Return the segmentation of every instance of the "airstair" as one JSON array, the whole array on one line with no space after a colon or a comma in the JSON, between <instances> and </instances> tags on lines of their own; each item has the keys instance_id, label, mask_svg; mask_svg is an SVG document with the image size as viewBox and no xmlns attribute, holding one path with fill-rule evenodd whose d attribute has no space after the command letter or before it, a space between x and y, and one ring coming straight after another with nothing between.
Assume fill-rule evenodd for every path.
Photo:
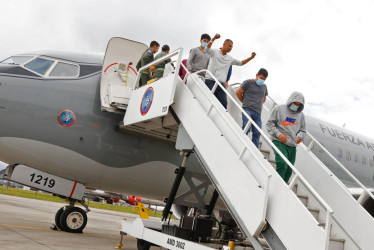
<instances>
[{"instance_id":1,"label":"airstair","mask_svg":"<svg viewBox=\"0 0 374 250\"><path fill-rule=\"evenodd\" d=\"M295 167L283 156L294 172L289 184L285 183L274 169L273 149L282 155L266 134L248 117L249 121L243 131L236 112L227 112L212 93L221 86L210 72L206 71L217 82L212 90L208 89L203 81L195 74L188 74L183 80L176 73L171 72L155 82L138 88L139 76L128 103L123 123L124 128L139 133L162 137L163 134L168 133L177 140L177 148L183 151L192 150L198 157L211 181L242 231L248 238L255 249L265 249L258 239L263 237L271 249L330 249L334 250L353 249L371 249L374 244L374 239L370 236L374 231L374 220L347 191L340 182L313 154L310 150L312 144L319 144L312 138L309 146L299 145ZM132 223L122 221L122 232L170 249L182 249L169 243L175 241L183 242L183 249L208 249L203 246L170 236L166 236L149 228L160 229L160 224L137 220ZM257 149L246 134L251 123L261 132L262 144L261 150ZM181 65L182 49L179 49L150 64L143 67L140 71L169 58L177 57L176 64L177 70ZM230 103L240 114L244 111L232 95L225 88ZM273 103L264 110L263 121L267 121L270 111L277 104Z\"/></svg>"}]
</instances>

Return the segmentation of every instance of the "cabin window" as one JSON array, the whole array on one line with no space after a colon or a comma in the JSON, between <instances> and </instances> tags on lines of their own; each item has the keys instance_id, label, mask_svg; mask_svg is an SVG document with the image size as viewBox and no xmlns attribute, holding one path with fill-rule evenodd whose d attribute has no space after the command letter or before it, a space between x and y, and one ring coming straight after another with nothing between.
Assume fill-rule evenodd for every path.
<instances>
[{"instance_id":1,"label":"cabin window","mask_svg":"<svg viewBox=\"0 0 374 250\"><path fill-rule=\"evenodd\" d=\"M60 62L59 62L49 75L49 76L56 77L75 77L79 76L79 68L77 65Z\"/></svg>"},{"instance_id":2,"label":"cabin window","mask_svg":"<svg viewBox=\"0 0 374 250\"><path fill-rule=\"evenodd\" d=\"M347 161L351 161L351 154L348 150L346 153L346 159Z\"/></svg>"},{"instance_id":3,"label":"cabin window","mask_svg":"<svg viewBox=\"0 0 374 250\"><path fill-rule=\"evenodd\" d=\"M23 64L28 61L32 59L34 57L32 56L13 56L9 58L1 62L1 63L15 65L19 65Z\"/></svg>"},{"instance_id":4,"label":"cabin window","mask_svg":"<svg viewBox=\"0 0 374 250\"><path fill-rule=\"evenodd\" d=\"M25 65L26 68L37 73L41 75L44 75L52 65L55 62L52 60L50 60L42 58L37 58L33 60Z\"/></svg>"},{"instance_id":5,"label":"cabin window","mask_svg":"<svg viewBox=\"0 0 374 250\"><path fill-rule=\"evenodd\" d=\"M354 157L354 162L357 163L359 162L359 159L358 154L355 154Z\"/></svg>"},{"instance_id":6,"label":"cabin window","mask_svg":"<svg viewBox=\"0 0 374 250\"><path fill-rule=\"evenodd\" d=\"M339 148L338 151L338 157L341 158L342 158L342 149Z\"/></svg>"},{"instance_id":7,"label":"cabin window","mask_svg":"<svg viewBox=\"0 0 374 250\"><path fill-rule=\"evenodd\" d=\"M323 142L322 144L321 142L322 148L321 146L319 150L320 153L324 153L324 151L322 147L325 147L324 146Z\"/></svg>"},{"instance_id":8,"label":"cabin window","mask_svg":"<svg viewBox=\"0 0 374 250\"><path fill-rule=\"evenodd\" d=\"M366 157L364 156L362 156L362 164L365 165L366 165Z\"/></svg>"}]
</instances>

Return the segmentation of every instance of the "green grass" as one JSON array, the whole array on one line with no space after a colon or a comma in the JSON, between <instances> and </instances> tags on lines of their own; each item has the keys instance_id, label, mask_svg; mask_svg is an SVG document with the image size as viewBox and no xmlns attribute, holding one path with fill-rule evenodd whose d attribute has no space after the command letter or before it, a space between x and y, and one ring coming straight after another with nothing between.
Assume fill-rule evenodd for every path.
<instances>
[{"instance_id":1,"label":"green grass","mask_svg":"<svg viewBox=\"0 0 374 250\"><path fill-rule=\"evenodd\" d=\"M56 196L50 195L52 194L37 193L34 191L23 190L9 187L6 193L6 187L0 187L0 194L2 194L21 197L40 200L62 203L68 204L69 203L65 200ZM105 204L97 202L90 201L88 204L89 208L95 208L108 210L121 212L130 213L134 214L132 207L128 207L116 205ZM151 215L151 216L160 217L162 216L162 212L158 212L154 213L154 211Z\"/></svg>"}]
</instances>

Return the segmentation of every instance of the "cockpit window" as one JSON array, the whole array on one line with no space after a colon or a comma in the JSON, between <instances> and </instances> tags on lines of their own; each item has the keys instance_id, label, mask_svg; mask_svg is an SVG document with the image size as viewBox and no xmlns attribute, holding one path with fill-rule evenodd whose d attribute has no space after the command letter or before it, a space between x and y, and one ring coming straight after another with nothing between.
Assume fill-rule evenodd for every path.
<instances>
[{"instance_id":1,"label":"cockpit window","mask_svg":"<svg viewBox=\"0 0 374 250\"><path fill-rule=\"evenodd\" d=\"M36 58L24 66L28 69L37 73L41 75L44 75L48 70L54 62L53 60L50 60L42 58Z\"/></svg>"},{"instance_id":2,"label":"cockpit window","mask_svg":"<svg viewBox=\"0 0 374 250\"><path fill-rule=\"evenodd\" d=\"M34 57L32 56L13 56L9 58L1 62L1 63L15 65L20 65L32 59Z\"/></svg>"},{"instance_id":3,"label":"cockpit window","mask_svg":"<svg viewBox=\"0 0 374 250\"><path fill-rule=\"evenodd\" d=\"M79 75L79 67L76 65L59 62L49 75L49 76L58 77L75 77Z\"/></svg>"}]
</instances>

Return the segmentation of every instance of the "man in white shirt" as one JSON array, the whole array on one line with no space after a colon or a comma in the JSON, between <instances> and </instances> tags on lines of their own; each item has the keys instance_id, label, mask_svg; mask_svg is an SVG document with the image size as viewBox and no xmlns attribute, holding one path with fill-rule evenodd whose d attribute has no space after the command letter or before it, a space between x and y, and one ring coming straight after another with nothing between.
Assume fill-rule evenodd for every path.
<instances>
[{"instance_id":1,"label":"man in white shirt","mask_svg":"<svg viewBox=\"0 0 374 250\"><path fill-rule=\"evenodd\" d=\"M235 59L227 54L232 50L233 46L233 42L229 39L225 40L221 49L219 50L210 48L215 40L220 38L220 34L216 34L213 38L208 44L206 48L206 51L210 57L209 66L208 64L208 69L220 83L223 87L227 88L227 82L226 82L229 69L231 65L243 66L255 57L257 53L253 52L252 53L251 57L241 61ZM224 107L227 108L227 99L226 94L219 85L214 93L214 94ZM209 89L212 89L215 83L212 77L207 73L205 77L206 78L205 82Z\"/></svg>"}]
</instances>

